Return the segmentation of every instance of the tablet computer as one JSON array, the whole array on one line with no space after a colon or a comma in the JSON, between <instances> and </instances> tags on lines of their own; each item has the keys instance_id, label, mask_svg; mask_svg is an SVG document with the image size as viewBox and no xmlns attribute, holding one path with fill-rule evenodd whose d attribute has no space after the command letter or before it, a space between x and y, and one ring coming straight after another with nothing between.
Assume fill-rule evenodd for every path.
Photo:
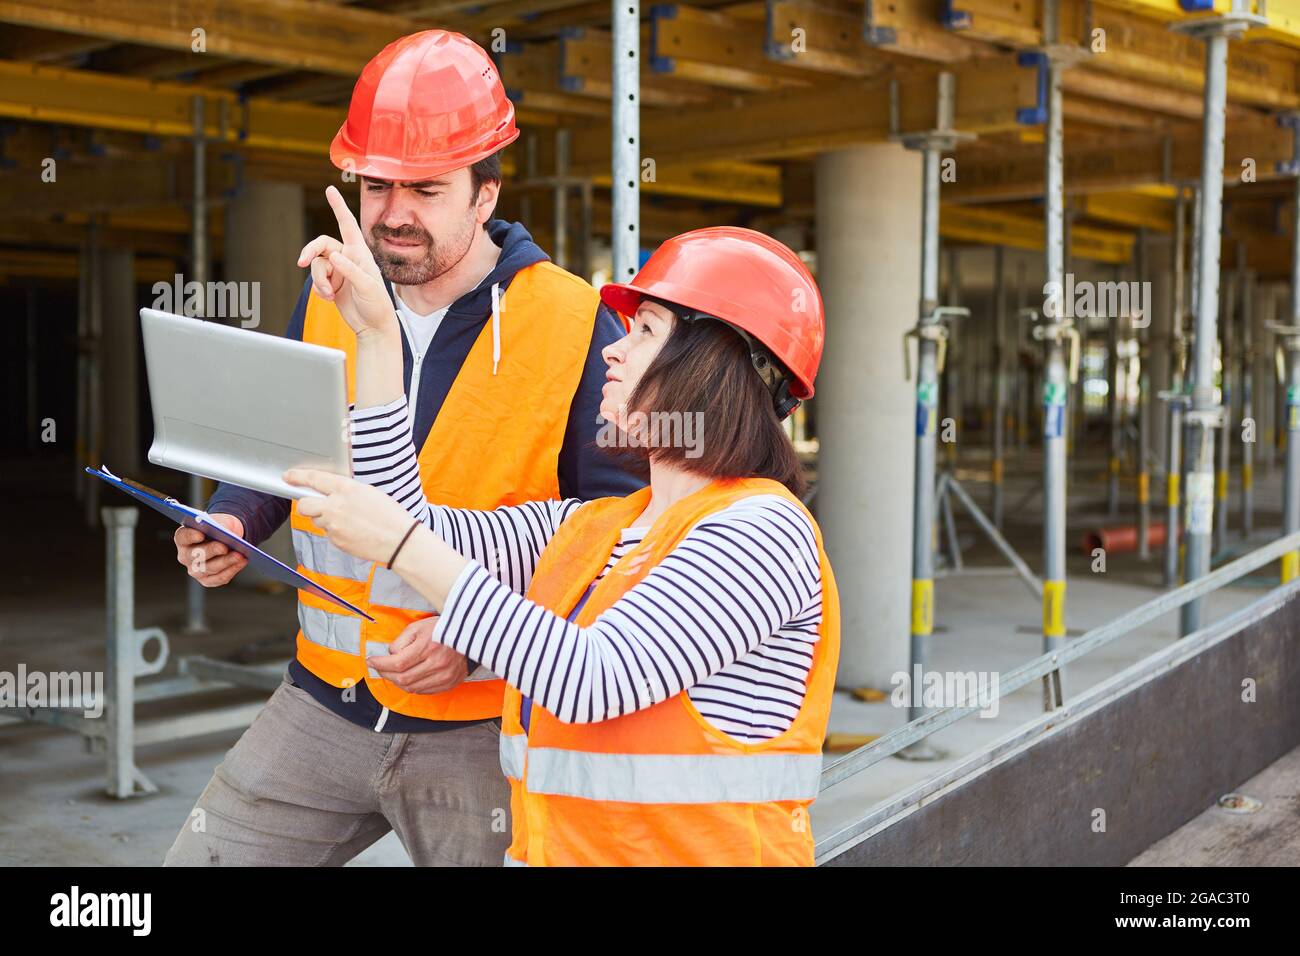
<instances>
[{"instance_id":1,"label":"tablet computer","mask_svg":"<svg viewBox=\"0 0 1300 956\"><path fill-rule=\"evenodd\" d=\"M155 433L148 457L152 463L288 498L302 497L314 492L284 483L282 473L292 467L312 468L352 476L345 353L340 350L151 309L142 309L140 314Z\"/></svg>"}]
</instances>

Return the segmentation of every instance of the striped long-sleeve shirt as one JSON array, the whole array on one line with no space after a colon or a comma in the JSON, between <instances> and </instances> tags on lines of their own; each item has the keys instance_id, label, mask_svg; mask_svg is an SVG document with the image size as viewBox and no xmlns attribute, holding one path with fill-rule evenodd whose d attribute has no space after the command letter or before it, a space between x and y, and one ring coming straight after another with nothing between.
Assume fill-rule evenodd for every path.
<instances>
[{"instance_id":1,"label":"striped long-sleeve shirt","mask_svg":"<svg viewBox=\"0 0 1300 956\"><path fill-rule=\"evenodd\" d=\"M356 477L385 490L458 552L473 560L452 587L432 637L481 663L565 722L596 722L643 709L685 691L700 714L718 729L745 742L768 739L787 730L801 705L821 620L821 583L819 559L811 524L800 508L779 495L751 495L701 520L663 561L587 627L580 627L523 598L541 552L564 520L584 503L577 499L530 502L483 512L430 505L423 496L404 398L379 408L353 410ZM648 528L625 528L599 578L642 539Z\"/></svg>"}]
</instances>

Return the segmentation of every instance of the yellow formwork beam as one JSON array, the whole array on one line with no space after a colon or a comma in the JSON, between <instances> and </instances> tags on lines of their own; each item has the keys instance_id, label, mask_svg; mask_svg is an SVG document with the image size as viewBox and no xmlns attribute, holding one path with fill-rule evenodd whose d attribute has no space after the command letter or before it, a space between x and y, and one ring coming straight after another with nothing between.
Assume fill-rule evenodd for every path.
<instances>
[{"instance_id":1,"label":"yellow formwork beam","mask_svg":"<svg viewBox=\"0 0 1300 956\"><path fill-rule=\"evenodd\" d=\"M650 180L643 178L639 189L649 194L669 195L775 208L782 206L782 180L780 166L755 163L729 162L717 162L705 164L668 164L656 169L654 178ZM608 187L611 183L610 172L593 175L592 182L599 186Z\"/></svg>"},{"instance_id":2,"label":"yellow formwork beam","mask_svg":"<svg viewBox=\"0 0 1300 956\"><path fill-rule=\"evenodd\" d=\"M750 160L806 155L855 144L888 140L892 132L889 85L875 79L837 83L810 90L782 91L746 97L729 105L641 117L642 155L663 163ZM954 66L956 129L988 133L1019 129L1018 112L1037 105L1037 71L1017 65L1012 55ZM897 90L898 132L917 132L934 128L937 96L934 76L908 76L899 79ZM608 173L611 147L608 125L593 126L573 132L572 164L575 171L586 176Z\"/></svg>"},{"instance_id":3,"label":"yellow formwork beam","mask_svg":"<svg viewBox=\"0 0 1300 956\"><path fill-rule=\"evenodd\" d=\"M578 95L609 101L612 95L612 37L608 30L594 28L572 28L561 32L558 41L558 82L560 89ZM653 72L644 57L640 73L640 93L642 105L649 107L674 108L713 101L723 94L720 90ZM650 30L647 24L642 29L642 49L648 48Z\"/></svg>"},{"instance_id":4,"label":"yellow formwork beam","mask_svg":"<svg viewBox=\"0 0 1300 956\"><path fill-rule=\"evenodd\" d=\"M1162 86L1198 91L1204 87L1204 44L1201 40L1169 29L1169 24L1123 5L1079 0L1061 0L1061 42L1089 49L1094 54L1076 69L1110 72ZM1300 75L1295 52L1251 43L1233 43L1229 50L1227 94L1230 101L1277 109L1300 108ZM952 0L947 25L957 32L987 41L1029 48L1041 45L1042 0L1021 0L1013 4L1003 0Z\"/></svg>"},{"instance_id":5,"label":"yellow formwork beam","mask_svg":"<svg viewBox=\"0 0 1300 956\"><path fill-rule=\"evenodd\" d=\"M1042 217L1028 217L995 209L965 206L943 203L940 212L940 234L942 238L1030 250L1042 250L1044 246L1045 225ZM1129 263L1132 258L1134 236L1129 233L1084 226L1071 228L1071 255L1084 259L1116 264Z\"/></svg>"},{"instance_id":6,"label":"yellow formwork beam","mask_svg":"<svg viewBox=\"0 0 1300 956\"><path fill-rule=\"evenodd\" d=\"M1157 184L1198 179L1200 175L1200 131L1165 137L1116 137L1113 142L1066 148L1064 158L1064 189L1070 194L1126 190ZM953 201L972 202L1039 198L1043 192L1043 163L1041 149L1021 149L1008 156L958 155L957 181L945 186L945 197ZM1242 182L1244 173L1251 170L1258 181L1285 176L1279 166L1294 159L1294 141L1291 131L1269 122L1228 124L1225 140L1224 182Z\"/></svg>"},{"instance_id":7,"label":"yellow formwork beam","mask_svg":"<svg viewBox=\"0 0 1300 956\"><path fill-rule=\"evenodd\" d=\"M252 98L242 102L234 93L175 83L158 82L79 70L69 70L22 62L0 61L0 116L167 136L189 136L193 133L192 111L195 96L205 98L205 127L209 139L283 151L323 154L346 115L343 109Z\"/></svg>"},{"instance_id":8,"label":"yellow formwork beam","mask_svg":"<svg viewBox=\"0 0 1300 956\"><path fill-rule=\"evenodd\" d=\"M1249 12L1266 15L1268 22L1266 26L1252 27L1248 35L1252 39L1263 39L1293 47L1300 47L1300 0L1250 0ZM1207 11L1190 13L1184 10L1178 0L1107 0L1108 5L1153 18L1166 23L1212 15ZM1233 9L1233 0L1213 0L1213 14L1230 13Z\"/></svg>"},{"instance_id":9,"label":"yellow formwork beam","mask_svg":"<svg viewBox=\"0 0 1300 956\"><path fill-rule=\"evenodd\" d=\"M1174 223L1174 202L1169 199L1147 195L1134 191L1102 192L1083 195L1075 203L1076 211L1084 217L1162 232L1172 232Z\"/></svg>"},{"instance_id":10,"label":"yellow formwork beam","mask_svg":"<svg viewBox=\"0 0 1300 956\"><path fill-rule=\"evenodd\" d=\"M769 59L765 53L766 30L762 22L735 18L724 13L673 3L655 4L650 11L650 39L647 60L652 70L662 74L742 91L771 90L809 85L810 77L800 69Z\"/></svg>"},{"instance_id":11,"label":"yellow formwork beam","mask_svg":"<svg viewBox=\"0 0 1300 956\"><path fill-rule=\"evenodd\" d=\"M80 269L80 255L76 253L5 249L0 249L0 278L19 277L25 278L74 279L78 277ZM133 261L136 282L145 283L171 280L175 273L175 262L169 258L134 256Z\"/></svg>"},{"instance_id":12,"label":"yellow formwork beam","mask_svg":"<svg viewBox=\"0 0 1300 956\"><path fill-rule=\"evenodd\" d=\"M419 21L382 12L307 0L185 0L0 0L0 22L97 37L118 42L192 52L200 42L205 53L296 69L304 69L345 76L356 76L367 61L394 39L425 27Z\"/></svg>"},{"instance_id":13,"label":"yellow formwork beam","mask_svg":"<svg viewBox=\"0 0 1300 956\"><path fill-rule=\"evenodd\" d=\"M880 72L888 66L888 61L864 38L862 14L825 7L806 0L766 0L764 45L769 58L803 69L845 76L869 76Z\"/></svg>"}]
</instances>

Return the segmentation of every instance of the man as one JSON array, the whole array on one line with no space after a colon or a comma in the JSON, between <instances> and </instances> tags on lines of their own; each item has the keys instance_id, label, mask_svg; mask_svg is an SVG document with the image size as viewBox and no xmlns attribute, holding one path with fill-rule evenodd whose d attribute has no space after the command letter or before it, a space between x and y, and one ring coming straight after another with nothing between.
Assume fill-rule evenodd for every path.
<instances>
[{"instance_id":1,"label":"man","mask_svg":"<svg viewBox=\"0 0 1300 956\"><path fill-rule=\"evenodd\" d=\"M491 219L501 186L498 152L518 136L513 110L488 55L464 36L433 30L398 39L365 67L329 156L335 165L361 177L360 226L392 296L404 333L404 379L419 463L404 492L458 507L487 508L536 498L624 495L643 484L603 457L595 442L605 366L600 352L626 330L587 283L552 265L521 224ZM290 517L299 570L370 613L373 624L300 590L297 653L280 688L217 769L168 854L167 865L341 865L394 828L415 864L500 865L509 839L509 793L497 757L503 683L472 661L431 641L432 609L391 571L345 555L286 500L222 484L206 509L229 528L259 543ZM332 299L342 283L321 254L338 240L323 236L306 246L299 264L313 267L286 334L347 351L350 377L356 366L357 341ZM205 587L225 585L247 561L188 528L175 536L178 558ZM354 413L356 470L384 467L386 449L366 446L366 410Z\"/></svg>"}]
</instances>

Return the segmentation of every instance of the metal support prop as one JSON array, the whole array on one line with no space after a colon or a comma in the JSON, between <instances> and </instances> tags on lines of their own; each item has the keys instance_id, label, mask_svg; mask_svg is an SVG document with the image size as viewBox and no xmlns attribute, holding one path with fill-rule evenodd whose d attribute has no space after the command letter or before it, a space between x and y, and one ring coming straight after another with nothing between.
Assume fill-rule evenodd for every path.
<instances>
[{"instance_id":1,"label":"metal support prop","mask_svg":"<svg viewBox=\"0 0 1300 956\"><path fill-rule=\"evenodd\" d=\"M1181 446L1183 413L1191 399L1178 389L1160 393L1160 398L1167 402L1169 424L1166 437L1166 534L1164 558L1164 583L1166 587L1176 587L1179 583L1179 561L1180 547L1179 536L1180 486L1182 450Z\"/></svg>"},{"instance_id":2,"label":"metal support prop","mask_svg":"<svg viewBox=\"0 0 1300 956\"><path fill-rule=\"evenodd\" d=\"M1241 536L1248 539L1253 532L1254 472L1254 449L1258 433L1253 411L1255 361L1253 343L1254 275L1243 268L1239 293L1241 322L1239 383L1241 434L1240 492ZM1245 264L1244 249L1239 254L1239 262Z\"/></svg>"},{"instance_id":3,"label":"metal support prop","mask_svg":"<svg viewBox=\"0 0 1300 956\"><path fill-rule=\"evenodd\" d=\"M104 286L102 246L99 219L92 215L87 225L86 236L87 253L84 265L88 273L85 280L86 297L86 331L80 346L86 362L84 406L85 422L85 463L96 468L100 466L103 420L102 381L103 291ZM86 482L83 502L86 527L95 528L99 515L99 481Z\"/></svg>"},{"instance_id":4,"label":"metal support prop","mask_svg":"<svg viewBox=\"0 0 1300 956\"><path fill-rule=\"evenodd\" d=\"M1213 430L1221 422L1221 409L1216 405L1213 370L1219 288L1219 261L1221 236L1227 60L1229 37L1240 34L1263 19L1246 11L1242 0L1235 0L1233 13L1174 24L1206 42L1201 173L1199 239L1195 310L1195 350L1192 362L1192 403L1187 415L1186 458L1185 557L1186 581L1192 583L1210 572L1215 487ZM1181 634L1185 636L1200 628L1203 602L1199 598L1184 605L1180 611Z\"/></svg>"},{"instance_id":5,"label":"metal support prop","mask_svg":"<svg viewBox=\"0 0 1300 956\"><path fill-rule=\"evenodd\" d=\"M1004 492L1003 481L1007 403L1006 294L1004 248L999 245L994 248L994 384L995 391L991 472L992 497L991 501L992 523L1000 530L1003 525Z\"/></svg>"},{"instance_id":6,"label":"metal support prop","mask_svg":"<svg viewBox=\"0 0 1300 956\"><path fill-rule=\"evenodd\" d=\"M593 231L594 190L590 178L584 179L580 187L581 217L580 225L581 231L581 259L580 266L582 278L590 283L594 267Z\"/></svg>"},{"instance_id":7,"label":"metal support prop","mask_svg":"<svg viewBox=\"0 0 1300 956\"><path fill-rule=\"evenodd\" d=\"M1021 367L1020 348L1023 341L1023 326L1020 320L1028 314L1032 322L1037 316L1037 312L1027 306L1026 264L1023 258L1017 258L1017 292L1016 311L1017 321L1014 327L1016 347L1015 357L1016 404L1017 408L1016 417L1017 450L1019 466L1024 467L1028 441L1030 408L1031 374L1029 370Z\"/></svg>"},{"instance_id":8,"label":"metal support prop","mask_svg":"<svg viewBox=\"0 0 1300 956\"><path fill-rule=\"evenodd\" d=\"M1120 327L1125 318L1117 314L1111 317L1107 329L1107 366L1109 437L1107 512L1112 518L1119 515L1119 485L1123 437L1123 406L1120 400L1120 387L1121 377L1119 371L1120 357L1119 353ZM1114 280L1119 281L1118 269Z\"/></svg>"},{"instance_id":9,"label":"metal support prop","mask_svg":"<svg viewBox=\"0 0 1300 956\"><path fill-rule=\"evenodd\" d=\"M1300 529L1300 309L1295 309L1292 321L1296 324L1287 328L1282 344L1286 366L1285 399L1285 416L1286 440L1283 482L1283 535ZM1300 575L1300 551L1294 551L1282 556L1281 582L1286 584ZM1300 298L1300 294L1293 293L1293 298Z\"/></svg>"},{"instance_id":10,"label":"metal support prop","mask_svg":"<svg viewBox=\"0 0 1300 956\"><path fill-rule=\"evenodd\" d=\"M1150 382L1148 347L1148 329L1153 318L1149 313L1136 328L1136 337L1138 342L1139 378L1137 417L1137 462L1138 556L1142 561L1150 558L1149 534L1150 530L1150 477L1147 454L1147 448L1150 432L1149 426L1150 404L1149 398ZM1139 229L1135 245L1135 264L1136 280L1140 286L1147 281L1146 268L1146 233L1144 229Z\"/></svg>"},{"instance_id":11,"label":"metal support prop","mask_svg":"<svg viewBox=\"0 0 1300 956\"><path fill-rule=\"evenodd\" d=\"M933 131L903 138L905 147L921 151L923 172L921 281L918 324L907 336L917 338L916 433L913 507L910 674L923 670L933 629L934 599L934 569L933 542L935 513L935 474L937 399L948 331L942 320L948 315L965 314L966 310L939 306L939 265L940 160L943 150L951 150L962 136L952 129L955 95L953 74L941 71L937 79L937 126ZM926 742L906 753L909 759L934 759L941 755ZM911 705L908 720L917 719L925 709ZM905 338L904 356L909 355Z\"/></svg>"},{"instance_id":12,"label":"metal support prop","mask_svg":"<svg viewBox=\"0 0 1300 956\"><path fill-rule=\"evenodd\" d=\"M639 232L640 130L639 126L640 92L640 0L613 0L612 9L612 226L611 252L613 282L628 282L639 269Z\"/></svg>"},{"instance_id":13,"label":"metal support prop","mask_svg":"<svg viewBox=\"0 0 1300 956\"><path fill-rule=\"evenodd\" d=\"M569 269L568 203L568 187L566 179L568 174L570 147L570 131L564 128L557 128L555 135L555 184L553 188L554 258L556 265L563 269Z\"/></svg>"},{"instance_id":14,"label":"metal support prop","mask_svg":"<svg viewBox=\"0 0 1300 956\"><path fill-rule=\"evenodd\" d=\"M106 533L107 583L107 627L106 694L104 713L107 760L107 794L119 799L156 792L157 788L134 764L135 731L134 708L136 675L161 672L168 654L166 637L160 629L153 628L136 631L134 620L134 534L140 512L134 507L106 507L101 510ZM150 640L159 640L161 651L153 661L145 662L142 651L143 644Z\"/></svg>"},{"instance_id":15,"label":"metal support prop","mask_svg":"<svg viewBox=\"0 0 1300 956\"><path fill-rule=\"evenodd\" d=\"M1171 389L1158 395L1166 404L1167 417L1165 478L1166 532L1164 559L1164 585L1169 589L1179 584L1180 557L1180 484L1182 464L1182 413L1187 404L1183 392L1183 364L1186 352L1186 342L1183 331L1183 319L1186 306L1186 233L1187 205L1184 189L1180 184L1176 193L1173 245L1173 286L1172 323Z\"/></svg>"},{"instance_id":16,"label":"metal support prop","mask_svg":"<svg viewBox=\"0 0 1300 956\"><path fill-rule=\"evenodd\" d=\"M950 323L948 329L950 351L954 357L952 363L945 368L942 384L945 411L952 424L950 429L951 441L944 440L944 456L949 469L955 468L964 423L963 418L961 352L957 346L963 332L957 323ZM961 274L958 250L950 246L947 250L948 268L946 298L946 307L953 309L961 309Z\"/></svg>"},{"instance_id":17,"label":"metal support prop","mask_svg":"<svg viewBox=\"0 0 1300 956\"><path fill-rule=\"evenodd\" d=\"M206 290L208 275L208 241L207 230L208 210L206 180L205 103L204 96L195 95L193 99L193 197L191 247L191 277L200 290ZM207 631L205 608L206 597L204 587L193 578L187 578L186 633L202 633ZM203 508L203 480L195 475L190 475L187 484L188 500L192 507ZM200 291L198 318L203 318L206 302L206 292Z\"/></svg>"},{"instance_id":18,"label":"metal support prop","mask_svg":"<svg viewBox=\"0 0 1300 956\"><path fill-rule=\"evenodd\" d=\"M1234 326L1236 319L1239 272L1235 271L1223 285L1220 336L1220 387L1222 418L1221 439L1216 449L1215 496L1215 525L1212 554L1221 552L1227 549L1228 517L1227 501L1230 482L1230 463L1231 437L1234 424L1233 405L1236 398L1236 384L1234 380L1233 357L1235 350Z\"/></svg>"},{"instance_id":19,"label":"metal support prop","mask_svg":"<svg viewBox=\"0 0 1300 956\"><path fill-rule=\"evenodd\" d=\"M1079 334L1063 307L1066 256L1063 163L1062 75L1071 53L1059 47L1059 9L1055 0L1046 0L1043 9L1043 33L1047 51L1047 119L1045 133L1045 276L1048 289L1057 290L1058 299L1045 302L1044 321L1034 327L1034 337L1043 343L1045 351L1043 395L1043 652L1051 654L1064 644L1066 583L1065 564L1066 510L1066 433L1068 396L1071 382L1077 378ZM1043 709L1052 710L1064 703L1063 675L1057 670L1043 677Z\"/></svg>"},{"instance_id":20,"label":"metal support prop","mask_svg":"<svg viewBox=\"0 0 1300 956\"><path fill-rule=\"evenodd\" d=\"M1283 536L1300 529L1300 115L1292 118L1296 182L1292 199L1293 229L1291 283L1290 321L1284 325L1279 323L1269 324L1278 338L1278 346L1284 359L1283 367L1285 374L1280 391L1283 397L1281 434L1284 444L1283 497ZM1291 551L1281 558L1281 582L1285 584L1300 575L1300 551Z\"/></svg>"}]
</instances>

